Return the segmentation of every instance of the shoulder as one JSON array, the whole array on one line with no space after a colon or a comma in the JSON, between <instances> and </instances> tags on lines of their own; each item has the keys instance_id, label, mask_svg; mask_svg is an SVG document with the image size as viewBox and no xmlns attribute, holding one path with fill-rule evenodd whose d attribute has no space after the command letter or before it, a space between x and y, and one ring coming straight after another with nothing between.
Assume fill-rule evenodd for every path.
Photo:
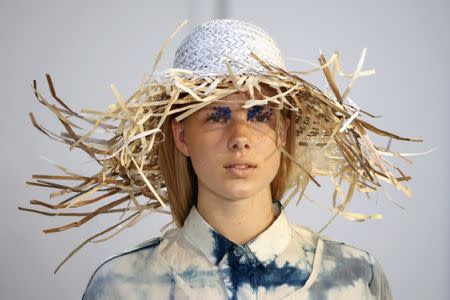
<instances>
[{"instance_id":1,"label":"shoulder","mask_svg":"<svg viewBox=\"0 0 450 300\"><path fill-rule=\"evenodd\" d=\"M114 255L107 259L102 263L98 266L92 277L94 277L98 273L105 272L106 270L110 271L119 272L123 273L127 271L129 265L137 262L138 259L141 262L152 260L157 253L157 249L160 244L162 237L157 237L146 241L134 247Z\"/></svg>"},{"instance_id":2,"label":"shoulder","mask_svg":"<svg viewBox=\"0 0 450 300\"><path fill-rule=\"evenodd\" d=\"M297 224L290 224L293 231L294 235L311 244L313 244L319 249L321 253L322 259L329 260L333 260L352 257L365 259L366 263L371 261L371 256L368 252L364 250L346 243L339 241L333 239L324 235L319 234L313 230L303 225Z\"/></svg>"},{"instance_id":3,"label":"shoulder","mask_svg":"<svg viewBox=\"0 0 450 300\"><path fill-rule=\"evenodd\" d=\"M392 299L390 287L386 276L381 265L376 258L372 254L365 250L343 242L337 241L327 237L321 237L323 244L321 278L334 278L334 284L345 286L353 285L355 282L360 281L364 282L370 293L375 299Z\"/></svg>"},{"instance_id":4,"label":"shoulder","mask_svg":"<svg viewBox=\"0 0 450 300\"><path fill-rule=\"evenodd\" d=\"M359 275L369 279L371 275L371 264L373 260L368 252L364 250L343 242L341 242L319 234L313 230L305 226L297 224L291 224L291 228L293 229L293 234L296 239L311 246L315 251L315 260L321 260L321 271L340 270L347 269L358 270Z\"/></svg>"},{"instance_id":5,"label":"shoulder","mask_svg":"<svg viewBox=\"0 0 450 300\"><path fill-rule=\"evenodd\" d=\"M370 264L371 256L369 252L365 250L350 244L340 241L335 240L329 237L321 236L321 241L322 239L324 245L323 250L323 255L325 259L331 259L354 258L359 258Z\"/></svg>"},{"instance_id":6,"label":"shoulder","mask_svg":"<svg viewBox=\"0 0 450 300\"><path fill-rule=\"evenodd\" d=\"M113 256L107 259L98 266L90 278L82 298L83 300L94 299L122 299L125 295L132 300L132 294L136 293L143 294L142 289L166 289L173 285L172 273L170 268L159 255L161 245L166 241L167 236L150 239L134 247Z\"/></svg>"},{"instance_id":7,"label":"shoulder","mask_svg":"<svg viewBox=\"0 0 450 300\"><path fill-rule=\"evenodd\" d=\"M318 241L320 236L315 232L311 229L303 225L290 223L290 225L293 235L294 239L300 241L304 246L304 244L308 245L311 249L311 250L316 248L318 244Z\"/></svg>"},{"instance_id":8,"label":"shoulder","mask_svg":"<svg viewBox=\"0 0 450 300\"><path fill-rule=\"evenodd\" d=\"M342 272L347 273L351 272L356 277L353 279L362 278L368 282L372 277L372 257L369 252L353 245L349 244L329 238L330 237L321 236L321 240L323 241L322 260L323 271L335 273L337 272L342 273Z\"/></svg>"}]
</instances>

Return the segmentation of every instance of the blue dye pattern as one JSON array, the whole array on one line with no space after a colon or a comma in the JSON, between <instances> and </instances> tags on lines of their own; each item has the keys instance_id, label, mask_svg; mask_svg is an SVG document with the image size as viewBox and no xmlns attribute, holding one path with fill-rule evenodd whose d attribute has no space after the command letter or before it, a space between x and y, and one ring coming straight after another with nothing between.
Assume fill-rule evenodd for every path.
<instances>
[{"instance_id":1,"label":"blue dye pattern","mask_svg":"<svg viewBox=\"0 0 450 300\"><path fill-rule=\"evenodd\" d=\"M220 263L227 252L228 256L229 273L231 284L232 299L238 299L237 295L239 287L245 284L249 284L255 291L259 287L263 287L267 290L276 288L284 284L300 288L304 285L309 277L310 273L294 266L290 266L287 262L281 267L277 267L275 260L265 266L258 261L247 245L241 246L234 243L213 230L210 230L214 241L213 253L216 259L216 264ZM233 251L237 248L242 248L241 255L236 255Z\"/></svg>"},{"instance_id":2,"label":"blue dye pattern","mask_svg":"<svg viewBox=\"0 0 450 300\"><path fill-rule=\"evenodd\" d=\"M170 281L170 291L168 296L169 300L175 300L175 293L176 283L173 277L174 276L170 276L169 283Z\"/></svg>"},{"instance_id":3,"label":"blue dye pattern","mask_svg":"<svg viewBox=\"0 0 450 300\"><path fill-rule=\"evenodd\" d=\"M181 277L188 282L191 287L194 288L216 287L217 283L215 274L215 270L199 270L198 266L189 266L186 270L179 274Z\"/></svg>"},{"instance_id":4,"label":"blue dye pattern","mask_svg":"<svg viewBox=\"0 0 450 300\"><path fill-rule=\"evenodd\" d=\"M163 238L147 242L127 252L110 259L95 271L83 296L83 300L144 299L203 299L234 299L251 294L263 298L280 299L290 295L292 299L313 300L381 299L392 300L389 284L379 263L367 252L345 244L320 238L308 229L287 223L285 212L281 209L275 222L258 238L261 243L251 243L244 245L237 245L212 229L193 207L184 224L184 230L171 231ZM286 242L290 243L283 249L267 249L258 247ZM286 235L278 234L289 229L292 234ZM305 289L305 284L309 279L311 284Z\"/></svg>"},{"instance_id":5,"label":"blue dye pattern","mask_svg":"<svg viewBox=\"0 0 450 300\"><path fill-rule=\"evenodd\" d=\"M216 111L214 113L210 114L209 119L216 118L217 118L220 120L225 119L223 120L227 121L231 119L231 109L227 106L216 106L212 108Z\"/></svg>"},{"instance_id":6,"label":"blue dye pattern","mask_svg":"<svg viewBox=\"0 0 450 300\"><path fill-rule=\"evenodd\" d=\"M294 266L289 266L287 262L281 267L277 267L275 260L265 266L256 260L249 260L247 256L245 263L240 263L240 258L235 256L233 252L230 252L228 259L230 267L230 278L232 285L232 299L237 299L237 294L239 287L245 284L249 284L256 291L259 287L263 287L267 290L276 288L284 284L290 286L294 286L299 288L303 286L307 280L310 274Z\"/></svg>"},{"instance_id":7,"label":"blue dye pattern","mask_svg":"<svg viewBox=\"0 0 450 300\"><path fill-rule=\"evenodd\" d=\"M209 230L212 236L214 241L213 254L216 259L216 265L218 265L224 256L229 250L233 245L234 243L230 241L226 238L219 234L213 230Z\"/></svg>"},{"instance_id":8,"label":"blue dye pattern","mask_svg":"<svg viewBox=\"0 0 450 300\"><path fill-rule=\"evenodd\" d=\"M312 287L315 291L313 300L320 299L324 299L330 290L343 287L356 286L356 283L362 279L363 279L369 283L372 277L372 267L365 255L361 256L351 256L347 250L350 248L344 243L335 241L327 241L327 246L323 252L323 260L327 260L330 256L336 266L327 273L322 273L320 277L320 289L316 290L316 286Z\"/></svg>"},{"instance_id":9,"label":"blue dye pattern","mask_svg":"<svg viewBox=\"0 0 450 300\"><path fill-rule=\"evenodd\" d=\"M258 285L267 288L265 289L275 288L280 286L284 284L291 286L300 287L304 286L310 274L310 273L303 270L294 266L290 266L287 262L280 268L276 266L275 261L266 266L260 264L256 270L258 281Z\"/></svg>"},{"instance_id":10,"label":"blue dye pattern","mask_svg":"<svg viewBox=\"0 0 450 300\"><path fill-rule=\"evenodd\" d=\"M264 110L265 107L260 105L256 105L248 109L247 116L247 121L253 120L254 119L258 117L264 117L264 119L268 119L272 114L272 109L270 106L269 108L265 113Z\"/></svg>"}]
</instances>

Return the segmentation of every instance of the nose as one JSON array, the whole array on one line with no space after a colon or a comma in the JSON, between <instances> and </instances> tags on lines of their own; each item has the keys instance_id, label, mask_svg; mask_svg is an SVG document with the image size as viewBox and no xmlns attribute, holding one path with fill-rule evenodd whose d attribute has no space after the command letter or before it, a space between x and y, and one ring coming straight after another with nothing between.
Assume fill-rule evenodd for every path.
<instances>
[{"instance_id":1,"label":"nose","mask_svg":"<svg viewBox=\"0 0 450 300\"><path fill-rule=\"evenodd\" d=\"M247 149L247 150L251 148L251 141L250 130L248 122L243 119L236 119L231 121L229 129L230 131L228 143L228 148L233 151L237 151Z\"/></svg>"}]
</instances>

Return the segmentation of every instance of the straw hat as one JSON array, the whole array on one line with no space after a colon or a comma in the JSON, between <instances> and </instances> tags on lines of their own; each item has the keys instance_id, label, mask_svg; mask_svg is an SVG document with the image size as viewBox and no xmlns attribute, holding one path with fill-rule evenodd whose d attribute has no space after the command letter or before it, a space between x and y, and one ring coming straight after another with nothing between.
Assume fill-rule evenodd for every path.
<instances>
[{"instance_id":1,"label":"straw hat","mask_svg":"<svg viewBox=\"0 0 450 300\"><path fill-rule=\"evenodd\" d=\"M317 176L327 176L331 178L336 188L332 209L347 218L360 221L380 216L348 213L344 210L352 198L353 191L358 190L367 193L379 190L383 181L394 186L406 194L411 192L400 183L411 179L386 158L401 155L372 143L368 133L392 139L408 141L421 141L417 139L404 138L377 128L363 119L372 117L347 97L356 78L372 74L373 70L363 71L364 50L355 73L345 74L340 66L338 53L334 53L327 61L322 54L319 59L321 65L315 69L303 72L291 72L286 70L280 51L270 35L257 26L236 20L213 20L196 28L183 41L176 52L173 67L158 75L152 74L144 79L137 90L129 99L125 100L114 85L110 86L118 101L103 112L84 110L79 113L72 110L56 95L51 78L47 75L50 92L57 103L51 105L40 92L35 80L33 86L37 99L54 113L67 131L58 135L40 126L30 112L30 117L35 127L51 138L82 150L99 163L98 173L89 176L77 174L57 164L65 175L32 175L37 180L28 184L57 189L50 198L71 194L68 198L56 204L34 200L30 203L57 211L52 213L26 208L19 209L50 215L65 216L80 216L80 220L60 227L45 230L46 233L57 232L82 225L98 215L108 213L131 213L128 217L90 238L74 250L64 262L87 242L107 233L115 234L139 221L146 212L170 213L165 207L168 202L166 186L159 169L158 152L163 139L161 127L169 115L176 113L178 122L212 102L237 91L246 91L251 95L265 84L274 89L277 94L263 99L249 99L243 107L269 104L294 114L297 137L297 148L294 154L281 149L294 163L296 167L289 182L290 192L284 200L286 206L296 195L299 200L309 182L314 181L318 186ZM318 71L323 72L328 84L327 90L322 91L299 76ZM349 85L342 94L335 82L335 72L349 78ZM100 203L100 207L78 215L69 211L79 207L89 207ZM87 123L90 128L83 132L77 122ZM344 183L348 184L347 195L342 192ZM64 184L66 180L77 181L74 185ZM338 205L336 195L342 195L342 202Z\"/></svg>"}]
</instances>

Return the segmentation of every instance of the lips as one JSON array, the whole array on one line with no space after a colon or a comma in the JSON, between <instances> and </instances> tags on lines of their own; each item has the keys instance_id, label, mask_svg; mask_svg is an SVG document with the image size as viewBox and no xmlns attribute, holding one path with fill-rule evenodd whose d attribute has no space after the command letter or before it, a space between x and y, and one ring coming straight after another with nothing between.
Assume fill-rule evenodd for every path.
<instances>
[{"instance_id":1,"label":"lips","mask_svg":"<svg viewBox=\"0 0 450 300\"><path fill-rule=\"evenodd\" d=\"M240 179L246 178L250 176L254 173L256 169L256 165L249 163L232 163L234 164L230 164L226 165L225 169L228 175L232 176L234 178L242 178Z\"/></svg>"},{"instance_id":2,"label":"lips","mask_svg":"<svg viewBox=\"0 0 450 300\"><path fill-rule=\"evenodd\" d=\"M235 164L237 165L232 165L225 168L234 168L241 169L252 168L254 167L247 164Z\"/></svg>"},{"instance_id":3,"label":"lips","mask_svg":"<svg viewBox=\"0 0 450 300\"><path fill-rule=\"evenodd\" d=\"M246 178L252 175L257 166L255 163L248 161L233 161L224 165L224 167L227 171L228 174L234 178Z\"/></svg>"},{"instance_id":4,"label":"lips","mask_svg":"<svg viewBox=\"0 0 450 300\"><path fill-rule=\"evenodd\" d=\"M252 168L256 168L256 164L252 162L248 161L233 161L224 165L224 168L232 168L241 169Z\"/></svg>"}]
</instances>

